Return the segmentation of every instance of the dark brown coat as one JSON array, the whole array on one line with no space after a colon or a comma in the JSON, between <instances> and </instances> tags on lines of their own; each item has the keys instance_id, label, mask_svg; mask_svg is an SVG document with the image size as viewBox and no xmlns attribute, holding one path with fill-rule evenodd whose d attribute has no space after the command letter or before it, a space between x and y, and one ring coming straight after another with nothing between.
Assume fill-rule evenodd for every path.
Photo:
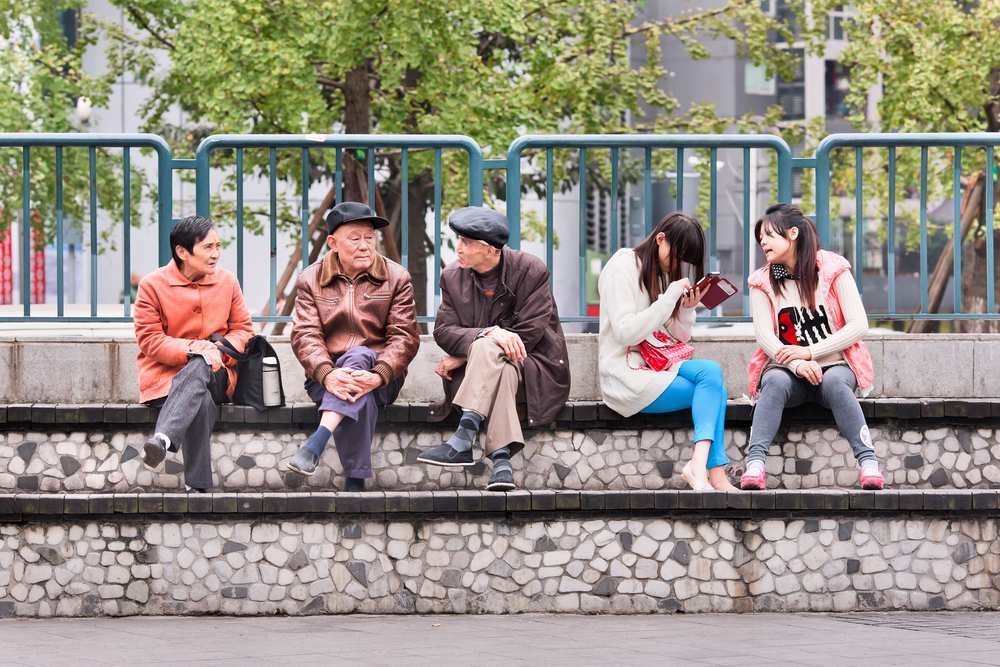
<instances>
[{"instance_id":1,"label":"dark brown coat","mask_svg":"<svg viewBox=\"0 0 1000 667\"><path fill-rule=\"evenodd\" d=\"M532 255L505 247L502 252L502 268L496 294L491 300L482 294L475 272L460 267L457 262L448 266L441 274L442 302L437 312L433 335L438 345L450 355L465 357L479 332L486 327L498 326L516 333L521 337L528 355L524 363L522 384L529 426L536 427L553 421L569 397L570 376L565 338L559 320L556 304L548 282L549 274L542 260ZM464 367L454 371L452 381L444 383L449 403L464 378Z\"/></svg>"}]
</instances>

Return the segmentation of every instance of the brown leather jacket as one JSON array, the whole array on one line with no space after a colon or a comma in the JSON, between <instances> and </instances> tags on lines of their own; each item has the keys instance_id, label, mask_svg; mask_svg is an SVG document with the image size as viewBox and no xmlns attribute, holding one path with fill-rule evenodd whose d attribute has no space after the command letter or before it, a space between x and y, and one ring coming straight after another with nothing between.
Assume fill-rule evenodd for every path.
<instances>
[{"instance_id":1,"label":"brown leather jacket","mask_svg":"<svg viewBox=\"0 0 1000 667\"><path fill-rule=\"evenodd\" d=\"M291 345L307 376L321 383L334 366L338 357L352 347L365 345L379 354L373 371L380 374L388 385L393 379L402 378L420 346L411 275L400 265L377 254L371 269L351 281L343 272L336 255L331 252L304 270L297 280Z\"/></svg>"}]
</instances>

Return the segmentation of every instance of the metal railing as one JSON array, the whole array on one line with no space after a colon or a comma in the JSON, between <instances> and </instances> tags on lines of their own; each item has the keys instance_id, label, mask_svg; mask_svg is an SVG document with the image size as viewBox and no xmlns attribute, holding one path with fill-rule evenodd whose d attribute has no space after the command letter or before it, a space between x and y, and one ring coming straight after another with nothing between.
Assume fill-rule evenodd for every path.
<instances>
[{"instance_id":1,"label":"metal railing","mask_svg":"<svg viewBox=\"0 0 1000 667\"><path fill-rule=\"evenodd\" d=\"M791 149L780 137L768 135L528 135L514 140L503 159L484 160L482 148L471 138L460 135L219 135L205 138L193 159L175 159L163 138L147 134L0 134L0 149L21 149L21 206L19 263L21 314L0 317L0 322L49 321L84 322L130 322L131 224L130 151L137 148L155 151L157 194L158 257L161 265L170 259L169 232L173 222L173 171L194 170L197 213L212 214L212 174L218 175L221 162L233 166L235 183L236 273L242 284L244 273L244 210L245 150L265 150L268 200L269 314L255 318L265 322L290 319L276 314L278 239L278 152L297 152L300 167L301 239L309 237L311 166L310 150L334 150L333 175L337 203L343 199L345 151L363 150L369 201L375 200L379 151L399 151L400 184L408 184L412 151L433 151L433 311L439 302L442 252L443 151L464 151L469 205L483 203L485 172L504 169L508 184L520 184L529 173L544 184L545 261L551 272L556 272L554 249L556 152L568 151L576 176L579 234L576 279L580 316L563 316L564 321L597 321L583 314L586 303L588 180L607 164L607 175L601 177L615 203L625 187L641 194L642 227L647 233L654 224L653 181L664 181L662 164L673 161L675 210L684 210L684 156L699 151L708 154L707 187L708 264L711 270L719 269L719 178L715 165L720 150L742 154L741 212L734 203L735 218L742 214L742 316L705 316L708 321L748 321L747 276L753 250L752 228L751 150L772 153L771 171L777 201L791 201L793 173L815 170L816 219L824 246L831 240L830 204L845 200L844 192L831 192L835 151L853 149L855 162L855 276L860 288L864 281L865 208L863 150L878 149L887 152L886 261L888 308L873 319L999 319L994 286L993 187L985 187L987 313L961 313L962 243L953 244L953 312L931 312L928 297L928 178L934 174L928 159L929 149L952 149L951 188L954 238L960 238L961 163L962 149L982 148L991 186L997 134L833 134L822 141L813 158L793 158ZM90 316L67 315L63 281L63 149L87 149L89 158ZM122 235L124 301L121 317L98 314L98 207L95 178L98 150L121 149L124 220ZM31 269L30 243L32 204L31 151L38 147L55 148L55 240L57 260L57 305L55 317L32 313L28 276ZM897 267L896 160L900 149L920 150L919 189L920 311L912 314L897 311ZM522 239L523 205L521 187L508 187L506 196L512 248L519 248ZM408 187L401 187L400 246L404 266L410 257ZM610 250L618 251L621 222L617 205L610 208ZM639 167L627 179L621 172L626 158ZM212 157L226 150L225 159L212 166ZM302 253L302 268L309 263L308 251ZM524 171L528 158L537 160Z\"/></svg>"},{"instance_id":2,"label":"metal railing","mask_svg":"<svg viewBox=\"0 0 1000 667\"><path fill-rule=\"evenodd\" d=\"M816 220L822 245L828 246L830 239L830 194L831 155L836 150L853 148L855 201L854 274L859 290L863 289L864 275L864 225L865 217L864 194L865 172L863 150L867 148L880 148L886 151L887 186L886 229L887 312L868 314L874 318L890 320L945 319L955 320L1000 319L995 302L994 240L993 227L993 197L994 147L1000 144L1000 135L993 133L902 133L828 135L817 147L815 160L816 176ZM965 147L984 148L983 167L987 177L984 189L984 220L985 224L987 313L962 313L961 175L962 155ZM928 264L928 204L929 152L930 148L950 148L953 154L951 174L952 224L952 272L953 312L931 312L929 307ZM919 277L920 311L915 313L901 313L897 311L896 295L898 241L897 236L897 151L901 148L919 148Z\"/></svg>"},{"instance_id":3,"label":"metal railing","mask_svg":"<svg viewBox=\"0 0 1000 667\"><path fill-rule=\"evenodd\" d=\"M369 202L375 201L377 150L391 148L400 150L401 213L400 236L401 263L408 268L409 244L409 209L408 205L409 151L416 149L434 151L433 181L434 185L433 205L435 249L434 260L434 281L435 307L439 301L442 204L442 152L450 148L465 151L468 157L468 196L470 205L481 205L483 200L482 169L482 151L478 144L468 137L457 135L216 135L201 141L195 159L196 181L196 208L199 215L210 216L210 195L211 153L226 149L235 149L237 277L243 283L244 183L243 162L245 148L259 148L268 149L269 237L269 265L270 275L269 310L272 315L254 317L260 321L288 321L288 317L273 315L276 311L277 257L277 150L297 149L300 153L301 173L301 239L309 239L309 218L310 150L334 149L335 203L341 203L343 196L343 156L346 149L365 150L367 177L367 197ZM169 239L165 241L161 230L161 264L169 258ZM309 265L309 253L303 249L301 260L303 270Z\"/></svg>"},{"instance_id":4,"label":"metal railing","mask_svg":"<svg viewBox=\"0 0 1000 667\"><path fill-rule=\"evenodd\" d=\"M158 225L169 223L172 209L172 161L170 147L160 136L148 134L20 133L0 134L0 148L12 147L21 149L22 198L19 259L20 292L23 316L0 316L0 321L13 322L131 321L130 285L131 263L130 259L131 223L131 148L150 148L156 152L157 175ZM65 315L64 269L63 160L65 148L86 148L88 152L90 284L90 315L83 317ZM123 236L123 313L121 317L98 316L98 243L97 150L106 148L122 148ZM31 152L33 148L54 148L55 218L57 265L57 307L55 317L32 315L29 275L31 271Z\"/></svg>"},{"instance_id":5,"label":"metal railing","mask_svg":"<svg viewBox=\"0 0 1000 667\"><path fill-rule=\"evenodd\" d=\"M586 248L588 152L601 149L610 152L610 235L612 256L619 248L619 225L617 205L621 184L619 169L622 151L641 150L643 163L642 178L643 226L647 234L653 229L653 177L654 149L673 149L676 174L681 174L675 180L676 210L683 210L685 150L709 150L709 173L708 250L709 270L718 270L717 238L718 222L718 174L715 167L720 149L738 149L742 151L744 244L743 276L744 296L748 295L747 279L751 248L749 219L751 208L750 175L750 149L774 150L778 177L777 190L779 202L791 199L791 150L785 141L777 136L761 135L719 134L715 135L535 135L520 137L511 144L507 154L508 182L519 183L521 179L521 159L530 150L545 150L545 184L546 266L553 271L554 204L553 168L555 149L576 149L579 179L579 249L578 272L579 309L583 314L586 304ZM519 188L508 188L507 215L510 225L512 247L519 247L521 236L521 196ZM742 317L733 318L720 316L711 317L712 321L744 320L749 313L748 301L745 297ZM598 318L591 316L562 316L563 321L595 322Z\"/></svg>"}]
</instances>

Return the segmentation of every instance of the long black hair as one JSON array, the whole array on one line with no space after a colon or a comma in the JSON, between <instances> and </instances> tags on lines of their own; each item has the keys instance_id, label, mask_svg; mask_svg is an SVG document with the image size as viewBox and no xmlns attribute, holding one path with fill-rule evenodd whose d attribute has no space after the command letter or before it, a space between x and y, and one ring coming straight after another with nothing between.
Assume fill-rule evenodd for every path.
<instances>
[{"instance_id":1,"label":"long black hair","mask_svg":"<svg viewBox=\"0 0 1000 667\"><path fill-rule=\"evenodd\" d=\"M649 236L634 249L640 269L639 274L639 286L646 291L651 301L655 300L666 288L668 284L684 277L682 263L690 264L695 270L695 282L701 279L704 273L704 259L705 237L700 224L693 218L683 213L677 212L668 215L658 222ZM670 247L668 271L664 276L659 260L659 251L656 237L662 233Z\"/></svg>"},{"instance_id":2,"label":"long black hair","mask_svg":"<svg viewBox=\"0 0 1000 667\"><path fill-rule=\"evenodd\" d=\"M810 309L815 308L815 295L818 284L818 269L816 259L819 248L818 235L814 222L803 214L799 208L790 204L777 204L769 207L755 226L755 236L759 246L765 228L787 239L789 230L795 227L799 230L795 249L796 265L800 297ZM780 296L782 292L782 282L775 279L772 273L770 280L774 293Z\"/></svg>"}]
</instances>

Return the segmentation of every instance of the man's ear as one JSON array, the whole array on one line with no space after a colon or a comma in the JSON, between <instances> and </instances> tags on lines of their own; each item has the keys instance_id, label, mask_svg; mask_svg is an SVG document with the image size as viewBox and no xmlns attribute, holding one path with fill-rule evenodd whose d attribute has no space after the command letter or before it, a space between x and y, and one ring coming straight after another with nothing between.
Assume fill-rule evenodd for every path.
<instances>
[{"instance_id":1,"label":"man's ear","mask_svg":"<svg viewBox=\"0 0 1000 667\"><path fill-rule=\"evenodd\" d=\"M331 252L337 252L337 242L335 236L331 234L326 237L326 243Z\"/></svg>"}]
</instances>

